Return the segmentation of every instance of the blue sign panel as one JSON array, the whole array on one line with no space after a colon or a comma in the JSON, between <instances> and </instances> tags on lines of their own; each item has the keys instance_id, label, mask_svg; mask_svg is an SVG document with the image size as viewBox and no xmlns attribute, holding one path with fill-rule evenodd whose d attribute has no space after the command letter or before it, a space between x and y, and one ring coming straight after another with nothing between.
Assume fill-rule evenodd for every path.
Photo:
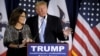
<instances>
[{"instance_id":1,"label":"blue sign panel","mask_svg":"<svg viewBox=\"0 0 100 56\"><path fill-rule=\"evenodd\" d=\"M27 45L27 55L30 56L68 56L68 44L36 44L32 43L34 44L30 43Z\"/></svg>"}]
</instances>

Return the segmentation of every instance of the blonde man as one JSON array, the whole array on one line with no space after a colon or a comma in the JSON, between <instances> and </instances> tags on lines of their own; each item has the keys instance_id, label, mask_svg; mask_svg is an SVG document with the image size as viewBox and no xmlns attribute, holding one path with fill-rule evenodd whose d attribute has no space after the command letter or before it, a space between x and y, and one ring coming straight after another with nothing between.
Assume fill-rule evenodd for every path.
<instances>
[{"instance_id":1,"label":"blonde man","mask_svg":"<svg viewBox=\"0 0 100 56\"><path fill-rule=\"evenodd\" d=\"M35 7L37 14L37 15L28 19L26 23L28 24L31 30L31 31L36 43L57 43L57 38L60 40L65 40L64 35L62 29L61 23L59 18L51 15L47 14L47 3L43 1L38 1L40 2L37 2ZM43 24L45 24L44 29L42 28Z\"/></svg>"}]
</instances>

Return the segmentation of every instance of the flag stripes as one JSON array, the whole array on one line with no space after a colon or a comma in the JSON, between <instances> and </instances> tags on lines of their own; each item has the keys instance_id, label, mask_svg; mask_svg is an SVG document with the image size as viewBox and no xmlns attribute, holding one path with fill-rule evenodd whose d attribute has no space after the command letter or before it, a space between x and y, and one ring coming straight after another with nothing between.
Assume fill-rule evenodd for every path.
<instances>
[{"instance_id":1,"label":"flag stripes","mask_svg":"<svg viewBox=\"0 0 100 56\"><path fill-rule=\"evenodd\" d=\"M75 34L74 35L73 48L74 52L77 52L78 56L81 56L79 55L84 56L98 56L99 54L99 50L97 49L100 49L100 38L99 40L100 36L98 39L97 33L98 35L99 32L97 28L99 27L95 28L97 27L94 27L95 31L92 31L92 30L89 26L88 24L80 14L78 14L78 20L76 26ZM96 32L97 34L94 33Z\"/></svg>"}]
</instances>

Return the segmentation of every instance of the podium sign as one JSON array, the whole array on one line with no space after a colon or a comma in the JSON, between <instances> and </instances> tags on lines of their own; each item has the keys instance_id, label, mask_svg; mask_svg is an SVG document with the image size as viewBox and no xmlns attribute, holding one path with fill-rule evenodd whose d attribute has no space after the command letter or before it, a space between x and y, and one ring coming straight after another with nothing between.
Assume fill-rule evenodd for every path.
<instances>
[{"instance_id":1,"label":"podium sign","mask_svg":"<svg viewBox=\"0 0 100 56\"><path fill-rule=\"evenodd\" d=\"M41 44L29 43L27 46L27 55L30 56L68 56L68 44Z\"/></svg>"}]
</instances>

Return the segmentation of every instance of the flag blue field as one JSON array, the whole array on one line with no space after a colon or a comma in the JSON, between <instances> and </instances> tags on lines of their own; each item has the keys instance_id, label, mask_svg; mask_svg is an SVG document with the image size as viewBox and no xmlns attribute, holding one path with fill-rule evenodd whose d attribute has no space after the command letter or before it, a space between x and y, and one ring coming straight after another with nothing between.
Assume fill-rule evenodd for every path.
<instances>
[{"instance_id":1,"label":"flag blue field","mask_svg":"<svg viewBox=\"0 0 100 56\"><path fill-rule=\"evenodd\" d=\"M36 15L35 8L35 3L38 1L36 0L20 0L19 4L19 8L20 7L25 11L27 12L27 16L30 17L34 17L32 16Z\"/></svg>"}]
</instances>

